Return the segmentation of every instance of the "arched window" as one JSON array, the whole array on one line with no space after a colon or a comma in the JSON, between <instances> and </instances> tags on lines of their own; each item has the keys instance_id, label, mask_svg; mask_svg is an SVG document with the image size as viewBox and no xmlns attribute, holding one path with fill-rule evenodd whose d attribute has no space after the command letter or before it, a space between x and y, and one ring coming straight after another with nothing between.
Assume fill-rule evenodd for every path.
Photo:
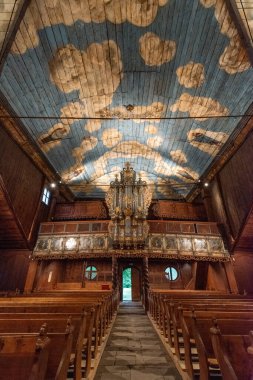
<instances>
[{"instance_id":1,"label":"arched window","mask_svg":"<svg viewBox=\"0 0 253 380\"><path fill-rule=\"evenodd\" d=\"M89 266L86 268L85 275L86 279L90 280L94 280L97 276L97 268L94 266Z\"/></svg>"},{"instance_id":2,"label":"arched window","mask_svg":"<svg viewBox=\"0 0 253 380\"><path fill-rule=\"evenodd\" d=\"M165 270L165 276L168 280L173 281L175 281L178 277L178 271L173 267L167 267Z\"/></svg>"}]
</instances>

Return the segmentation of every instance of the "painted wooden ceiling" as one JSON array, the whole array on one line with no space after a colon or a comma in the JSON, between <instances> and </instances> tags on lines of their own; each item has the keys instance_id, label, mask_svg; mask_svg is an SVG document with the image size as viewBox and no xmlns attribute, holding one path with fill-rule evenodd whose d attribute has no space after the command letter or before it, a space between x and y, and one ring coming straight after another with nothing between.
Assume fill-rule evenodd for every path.
<instances>
[{"instance_id":1,"label":"painted wooden ceiling","mask_svg":"<svg viewBox=\"0 0 253 380\"><path fill-rule=\"evenodd\" d=\"M20 6L23 2L20 0L0 0L0 54L5 41L7 41L8 34L11 30L16 20L16 16Z\"/></svg>"},{"instance_id":2,"label":"painted wooden ceiling","mask_svg":"<svg viewBox=\"0 0 253 380\"><path fill-rule=\"evenodd\" d=\"M6 60L0 78L1 91L16 114L21 117L22 123L66 184L70 185L78 197L103 197L109 183L127 160L151 184L159 198L177 199L186 197L192 186L205 172L236 128L240 119L233 115L243 115L252 102L253 75L249 60L241 42L237 29L230 17L224 0L31 0Z\"/></svg>"},{"instance_id":3,"label":"painted wooden ceiling","mask_svg":"<svg viewBox=\"0 0 253 380\"><path fill-rule=\"evenodd\" d=\"M244 26L248 34L252 47L253 45L253 0L235 0L235 4L242 20L244 24Z\"/></svg>"}]
</instances>

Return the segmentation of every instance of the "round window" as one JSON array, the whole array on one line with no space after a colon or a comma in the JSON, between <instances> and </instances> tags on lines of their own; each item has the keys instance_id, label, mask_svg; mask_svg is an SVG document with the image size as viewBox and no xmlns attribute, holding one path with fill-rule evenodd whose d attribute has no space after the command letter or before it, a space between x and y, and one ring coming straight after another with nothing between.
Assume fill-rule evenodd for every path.
<instances>
[{"instance_id":1,"label":"round window","mask_svg":"<svg viewBox=\"0 0 253 380\"><path fill-rule=\"evenodd\" d=\"M85 273L85 277L89 280L94 280L97 276L97 268L93 266L88 266L86 269Z\"/></svg>"},{"instance_id":2,"label":"round window","mask_svg":"<svg viewBox=\"0 0 253 380\"><path fill-rule=\"evenodd\" d=\"M173 281L177 279L178 277L178 271L173 267L167 267L165 270L165 275L168 280Z\"/></svg>"}]
</instances>

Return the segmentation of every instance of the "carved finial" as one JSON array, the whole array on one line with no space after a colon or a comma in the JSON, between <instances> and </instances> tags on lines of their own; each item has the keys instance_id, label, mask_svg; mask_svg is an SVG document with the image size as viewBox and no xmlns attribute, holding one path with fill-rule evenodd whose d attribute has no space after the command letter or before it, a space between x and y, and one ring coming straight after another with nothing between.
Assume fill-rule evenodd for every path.
<instances>
[{"instance_id":1,"label":"carved finial","mask_svg":"<svg viewBox=\"0 0 253 380\"><path fill-rule=\"evenodd\" d=\"M42 325L39 332L39 336L41 337L46 336L47 332L47 323L46 323L42 324Z\"/></svg>"},{"instance_id":2,"label":"carved finial","mask_svg":"<svg viewBox=\"0 0 253 380\"><path fill-rule=\"evenodd\" d=\"M35 347L36 351L40 351L44 346L46 341L48 341L47 334L47 325L45 322L41 327L39 333L39 335L37 339Z\"/></svg>"},{"instance_id":3,"label":"carved finial","mask_svg":"<svg viewBox=\"0 0 253 380\"><path fill-rule=\"evenodd\" d=\"M72 318L70 315L68 318L65 332L66 334L71 332Z\"/></svg>"}]
</instances>

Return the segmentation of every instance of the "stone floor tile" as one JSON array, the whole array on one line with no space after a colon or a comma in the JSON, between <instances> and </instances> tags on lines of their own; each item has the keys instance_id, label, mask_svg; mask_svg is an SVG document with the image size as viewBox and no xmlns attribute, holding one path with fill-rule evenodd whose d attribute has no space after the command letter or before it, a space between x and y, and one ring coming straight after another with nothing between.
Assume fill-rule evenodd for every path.
<instances>
[{"instance_id":1,"label":"stone floor tile","mask_svg":"<svg viewBox=\"0 0 253 380\"><path fill-rule=\"evenodd\" d=\"M115 366L104 365L106 366L99 365L97 371L96 376L102 373L113 373L118 372L116 373L123 372L130 372L131 369L132 368L127 365L122 365L118 366L114 365Z\"/></svg>"},{"instance_id":2,"label":"stone floor tile","mask_svg":"<svg viewBox=\"0 0 253 380\"><path fill-rule=\"evenodd\" d=\"M109 357L111 358L105 357L104 356L101 358L100 365L103 366L107 365L109 366L113 366L115 364L116 358L117 357Z\"/></svg>"},{"instance_id":3,"label":"stone floor tile","mask_svg":"<svg viewBox=\"0 0 253 380\"><path fill-rule=\"evenodd\" d=\"M115 373L111 374L105 373L101 375L102 376L95 379L97 380L129 380L131 379L131 374L129 373L124 373L118 372L120 373Z\"/></svg>"},{"instance_id":4,"label":"stone floor tile","mask_svg":"<svg viewBox=\"0 0 253 380\"><path fill-rule=\"evenodd\" d=\"M140 303L128 303L127 306L123 302L120 306L117 317L97 370L94 380L174 380L180 380L181 378L171 359L165 351Z\"/></svg>"},{"instance_id":5,"label":"stone floor tile","mask_svg":"<svg viewBox=\"0 0 253 380\"><path fill-rule=\"evenodd\" d=\"M164 378L163 376L156 374L152 373L148 373L137 370L131 370L131 380L163 380Z\"/></svg>"}]
</instances>

